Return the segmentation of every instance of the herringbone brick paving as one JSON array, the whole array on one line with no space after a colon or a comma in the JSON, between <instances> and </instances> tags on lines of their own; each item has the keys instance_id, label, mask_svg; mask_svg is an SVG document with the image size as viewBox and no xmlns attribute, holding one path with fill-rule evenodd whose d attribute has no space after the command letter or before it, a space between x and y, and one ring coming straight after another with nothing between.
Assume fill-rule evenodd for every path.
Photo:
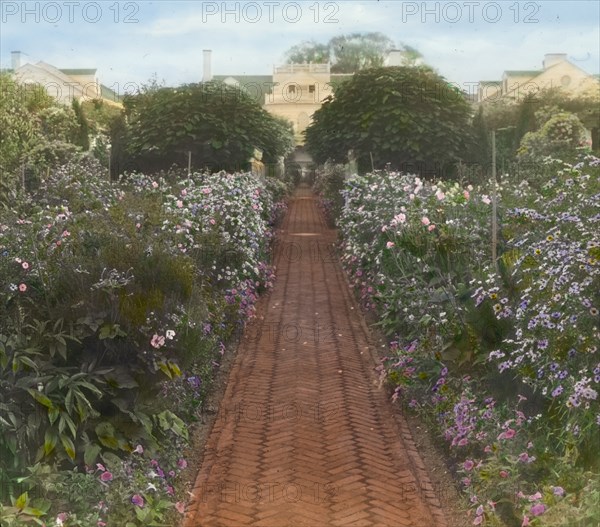
<instances>
[{"instance_id":1,"label":"herringbone brick paving","mask_svg":"<svg viewBox=\"0 0 600 527\"><path fill-rule=\"evenodd\" d=\"M185 527L360 527L442 527L447 525L404 420L395 420L388 398L374 381L374 363L364 323L347 286L341 267L331 249L337 233L328 229L309 188L299 188L291 202L276 245L277 280L272 291L259 305L259 317L246 328L215 423L209 437L186 516Z\"/></svg>"}]
</instances>

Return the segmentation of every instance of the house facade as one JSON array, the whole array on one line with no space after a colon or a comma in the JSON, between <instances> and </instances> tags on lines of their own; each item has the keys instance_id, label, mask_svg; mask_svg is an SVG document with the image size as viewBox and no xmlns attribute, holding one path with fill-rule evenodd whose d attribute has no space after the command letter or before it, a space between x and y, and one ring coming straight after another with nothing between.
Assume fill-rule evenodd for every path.
<instances>
[{"instance_id":1,"label":"house facade","mask_svg":"<svg viewBox=\"0 0 600 527\"><path fill-rule=\"evenodd\" d=\"M119 96L113 91L99 82L96 69L60 69L42 61L33 64L26 61L24 55L19 51L13 51L11 56L12 62L12 68L11 72L16 81L22 85L40 85L44 87L48 94L57 100L60 104L70 105L74 99L81 101L101 99L108 104L120 106Z\"/></svg>"},{"instance_id":2,"label":"house facade","mask_svg":"<svg viewBox=\"0 0 600 527\"><path fill-rule=\"evenodd\" d=\"M273 75L218 75L210 78L244 90L249 95L262 105L265 110L274 115L285 119L292 123L296 144L304 145L304 137L303 133L311 122L313 114L320 108L324 99L333 94L335 86L352 76L352 74L330 74L330 63L309 63L307 64L289 64L273 67Z\"/></svg>"},{"instance_id":3,"label":"house facade","mask_svg":"<svg viewBox=\"0 0 600 527\"><path fill-rule=\"evenodd\" d=\"M545 55L541 70L507 70L503 72L501 80L485 81L480 81L478 85L477 102L492 101L505 97L515 100L520 100L528 94L551 88L560 88L571 96L600 95L600 79L586 72L568 60L566 53L551 53Z\"/></svg>"}]
</instances>

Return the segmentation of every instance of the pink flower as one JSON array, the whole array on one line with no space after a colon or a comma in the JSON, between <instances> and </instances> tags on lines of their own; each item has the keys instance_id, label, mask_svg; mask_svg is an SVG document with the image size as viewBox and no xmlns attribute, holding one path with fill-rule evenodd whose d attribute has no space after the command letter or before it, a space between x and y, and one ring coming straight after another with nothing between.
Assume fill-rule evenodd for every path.
<instances>
[{"instance_id":1,"label":"pink flower","mask_svg":"<svg viewBox=\"0 0 600 527\"><path fill-rule=\"evenodd\" d=\"M28 262L23 262L21 265L24 270L28 270L30 266Z\"/></svg>"},{"instance_id":2,"label":"pink flower","mask_svg":"<svg viewBox=\"0 0 600 527\"><path fill-rule=\"evenodd\" d=\"M138 444L134 450L134 452L138 453L139 454L143 454L144 450L141 444Z\"/></svg>"},{"instance_id":3,"label":"pink flower","mask_svg":"<svg viewBox=\"0 0 600 527\"><path fill-rule=\"evenodd\" d=\"M106 527L107 524L104 522L99 520L97 523L97 527Z\"/></svg>"},{"instance_id":4,"label":"pink flower","mask_svg":"<svg viewBox=\"0 0 600 527\"><path fill-rule=\"evenodd\" d=\"M546 510L546 506L542 503L537 503L531 507L530 512L533 516L538 516L542 515L545 511Z\"/></svg>"},{"instance_id":5,"label":"pink flower","mask_svg":"<svg viewBox=\"0 0 600 527\"><path fill-rule=\"evenodd\" d=\"M155 348L159 349L158 348L162 347L165 343L165 337L163 336L159 336L158 334L154 334L154 335L151 340L151 345Z\"/></svg>"},{"instance_id":6,"label":"pink flower","mask_svg":"<svg viewBox=\"0 0 600 527\"><path fill-rule=\"evenodd\" d=\"M529 519L529 517L525 515L522 522L521 527L527 527L531 525Z\"/></svg>"},{"instance_id":7,"label":"pink flower","mask_svg":"<svg viewBox=\"0 0 600 527\"><path fill-rule=\"evenodd\" d=\"M97 462L96 466L98 470L105 471L106 469L102 464L98 463Z\"/></svg>"},{"instance_id":8,"label":"pink flower","mask_svg":"<svg viewBox=\"0 0 600 527\"><path fill-rule=\"evenodd\" d=\"M522 462L526 462L529 460L529 456L526 452L522 452L524 453L519 454L518 459Z\"/></svg>"},{"instance_id":9,"label":"pink flower","mask_svg":"<svg viewBox=\"0 0 600 527\"><path fill-rule=\"evenodd\" d=\"M182 458L178 460L177 464L180 469L185 469L188 465L186 460Z\"/></svg>"},{"instance_id":10,"label":"pink flower","mask_svg":"<svg viewBox=\"0 0 600 527\"><path fill-rule=\"evenodd\" d=\"M155 181L152 182L152 187L156 189L156 187L157 189L159 185L158 184L158 183Z\"/></svg>"},{"instance_id":11,"label":"pink flower","mask_svg":"<svg viewBox=\"0 0 600 527\"><path fill-rule=\"evenodd\" d=\"M176 502L175 507L177 511L181 514L184 514L185 510L185 504L182 502Z\"/></svg>"},{"instance_id":12,"label":"pink flower","mask_svg":"<svg viewBox=\"0 0 600 527\"><path fill-rule=\"evenodd\" d=\"M464 478L460 481L462 481L463 485L467 487L471 485L471 479L469 478Z\"/></svg>"},{"instance_id":13,"label":"pink flower","mask_svg":"<svg viewBox=\"0 0 600 527\"><path fill-rule=\"evenodd\" d=\"M433 225L429 225L428 227L428 231L430 232L433 231L436 227L436 226L432 224Z\"/></svg>"},{"instance_id":14,"label":"pink flower","mask_svg":"<svg viewBox=\"0 0 600 527\"><path fill-rule=\"evenodd\" d=\"M483 520L483 516L479 515L477 515L474 520L473 523L473 525L481 525L481 524Z\"/></svg>"},{"instance_id":15,"label":"pink flower","mask_svg":"<svg viewBox=\"0 0 600 527\"><path fill-rule=\"evenodd\" d=\"M529 501L536 501L541 499L542 497L542 495L539 491L534 494L533 494L528 497Z\"/></svg>"},{"instance_id":16,"label":"pink flower","mask_svg":"<svg viewBox=\"0 0 600 527\"><path fill-rule=\"evenodd\" d=\"M186 189L182 189L181 191L181 195L184 196L188 195L187 194L187 190Z\"/></svg>"},{"instance_id":17,"label":"pink flower","mask_svg":"<svg viewBox=\"0 0 600 527\"><path fill-rule=\"evenodd\" d=\"M491 203L491 199L488 196L484 195L482 197L482 202L488 205Z\"/></svg>"},{"instance_id":18,"label":"pink flower","mask_svg":"<svg viewBox=\"0 0 600 527\"><path fill-rule=\"evenodd\" d=\"M202 191L204 194L209 194L211 193L211 189L209 188L203 188Z\"/></svg>"},{"instance_id":19,"label":"pink flower","mask_svg":"<svg viewBox=\"0 0 600 527\"><path fill-rule=\"evenodd\" d=\"M112 481L113 479L113 474L108 471L106 471L102 473L100 477L100 480L104 482Z\"/></svg>"},{"instance_id":20,"label":"pink flower","mask_svg":"<svg viewBox=\"0 0 600 527\"><path fill-rule=\"evenodd\" d=\"M183 206L183 202L180 200L178 200L176 201L176 205L178 208L182 208Z\"/></svg>"},{"instance_id":21,"label":"pink flower","mask_svg":"<svg viewBox=\"0 0 600 527\"><path fill-rule=\"evenodd\" d=\"M510 439L514 437L516 433L516 431L514 429L508 428L498 436L498 439Z\"/></svg>"},{"instance_id":22,"label":"pink flower","mask_svg":"<svg viewBox=\"0 0 600 527\"><path fill-rule=\"evenodd\" d=\"M131 503L141 508L145 507L144 506L144 500L142 496L138 494L134 494L131 499Z\"/></svg>"},{"instance_id":23,"label":"pink flower","mask_svg":"<svg viewBox=\"0 0 600 527\"><path fill-rule=\"evenodd\" d=\"M463 467L466 471L470 471L472 470L474 466L474 462L471 460L469 459L464 462Z\"/></svg>"},{"instance_id":24,"label":"pink flower","mask_svg":"<svg viewBox=\"0 0 600 527\"><path fill-rule=\"evenodd\" d=\"M136 223L136 228L139 229L141 228L141 224L140 223Z\"/></svg>"},{"instance_id":25,"label":"pink flower","mask_svg":"<svg viewBox=\"0 0 600 527\"><path fill-rule=\"evenodd\" d=\"M27 285L25 283L21 283L18 287L19 291L22 292L26 292L27 290Z\"/></svg>"},{"instance_id":26,"label":"pink flower","mask_svg":"<svg viewBox=\"0 0 600 527\"><path fill-rule=\"evenodd\" d=\"M395 243L391 241L388 241L386 244L386 246L388 249L394 247L395 245Z\"/></svg>"},{"instance_id":27,"label":"pink flower","mask_svg":"<svg viewBox=\"0 0 600 527\"><path fill-rule=\"evenodd\" d=\"M209 222L211 225L215 225L216 223L216 221L215 220L211 218L209 221Z\"/></svg>"},{"instance_id":28,"label":"pink flower","mask_svg":"<svg viewBox=\"0 0 600 527\"><path fill-rule=\"evenodd\" d=\"M429 217L423 216L421 220L422 224L426 226L428 226L430 223Z\"/></svg>"},{"instance_id":29,"label":"pink flower","mask_svg":"<svg viewBox=\"0 0 600 527\"><path fill-rule=\"evenodd\" d=\"M63 230L62 237L66 237L70 236L71 233L67 230L65 230L64 232Z\"/></svg>"},{"instance_id":30,"label":"pink flower","mask_svg":"<svg viewBox=\"0 0 600 527\"><path fill-rule=\"evenodd\" d=\"M492 449L490 445L486 445L483 452L488 453L492 452Z\"/></svg>"},{"instance_id":31,"label":"pink flower","mask_svg":"<svg viewBox=\"0 0 600 527\"><path fill-rule=\"evenodd\" d=\"M457 442L458 446L464 446L468 444L468 439L466 438L462 438Z\"/></svg>"},{"instance_id":32,"label":"pink flower","mask_svg":"<svg viewBox=\"0 0 600 527\"><path fill-rule=\"evenodd\" d=\"M503 470L502 469L499 473L500 477L504 478L508 478L509 474L507 471Z\"/></svg>"},{"instance_id":33,"label":"pink flower","mask_svg":"<svg viewBox=\"0 0 600 527\"><path fill-rule=\"evenodd\" d=\"M383 227L382 225L381 232L386 232L388 228L388 227L384 225Z\"/></svg>"},{"instance_id":34,"label":"pink flower","mask_svg":"<svg viewBox=\"0 0 600 527\"><path fill-rule=\"evenodd\" d=\"M468 200L470 198L470 194L469 191L465 190L463 193L464 198Z\"/></svg>"},{"instance_id":35,"label":"pink flower","mask_svg":"<svg viewBox=\"0 0 600 527\"><path fill-rule=\"evenodd\" d=\"M436 198L440 201L441 201L445 198L445 194L440 190L439 189L436 193Z\"/></svg>"}]
</instances>

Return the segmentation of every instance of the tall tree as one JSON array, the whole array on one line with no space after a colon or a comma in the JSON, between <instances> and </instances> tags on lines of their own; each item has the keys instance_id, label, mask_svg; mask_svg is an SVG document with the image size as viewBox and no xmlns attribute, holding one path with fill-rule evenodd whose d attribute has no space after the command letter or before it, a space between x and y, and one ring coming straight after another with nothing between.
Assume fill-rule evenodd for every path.
<instances>
[{"instance_id":1,"label":"tall tree","mask_svg":"<svg viewBox=\"0 0 600 527\"><path fill-rule=\"evenodd\" d=\"M273 162L290 151L293 143L292 134L287 124L271 115L244 91L217 81L185 85L174 88L161 88L125 98L124 104L129 121L129 129L127 133L128 149L142 169L153 169L167 168L174 164L186 165L187 153L191 151L194 167L233 170L247 169L255 148L262 150L264 162Z\"/></svg>"},{"instance_id":2,"label":"tall tree","mask_svg":"<svg viewBox=\"0 0 600 527\"><path fill-rule=\"evenodd\" d=\"M313 40L305 41L292 47L285 53L285 59L287 63L307 63L311 62L316 63L324 63L329 62L331 57L329 45L318 43Z\"/></svg>"},{"instance_id":3,"label":"tall tree","mask_svg":"<svg viewBox=\"0 0 600 527\"><path fill-rule=\"evenodd\" d=\"M78 100L74 98L72 101L72 108L75 114L77 126L72 142L74 144L81 147L85 151L89 150L90 145L89 138L89 125L87 119L84 114L82 107Z\"/></svg>"},{"instance_id":4,"label":"tall tree","mask_svg":"<svg viewBox=\"0 0 600 527\"><path fill-rule=\"evenodd\" d=\"M378 31L369 33L355 33L333 37L325 44L310 40L304 41L290 48L285 54L286 63L323 63L328 62L332 63L331 71L335 73L352 73L366 68L383 66L388 53L393 49L400 49L403 54L403 65L410 66L422 65L423 57L415 48L405 44L395 45L393 40Z\"/></svg>"},{"instance_id":5,"label":"tall tree","mask_svg":"<svg viewBox=\"0 0 600 527\"><path fill-rule=\"evenodd\" d=\"M331 39L329 45L334 59L331 71L337 73L352 73L366 68L383 66L388 52L394 48L394 42L388 37L380 33L354 33L346 36L339 36Z\"/></svg>"},{"instance_id":6,"label":"tall tree","mask_svg":"<svg viewBox=\"0 0 600 527\"><path fill-rule=\"evenodd\" d=\"M420 172L424 175L438 176L452 168L458 160L466 158L471 138L471 110L462 93L430 69L426 67L381 67L358 72L351 79L340 85L334 98L330 96L313 117L313 122L306 132L307 147L317 162L322 163L329 159L338 162L346 162L349 150L353 151L359 162L359 169L382 168L389 163L395 168L407 171Z\"/></svg>"}]
</instances>

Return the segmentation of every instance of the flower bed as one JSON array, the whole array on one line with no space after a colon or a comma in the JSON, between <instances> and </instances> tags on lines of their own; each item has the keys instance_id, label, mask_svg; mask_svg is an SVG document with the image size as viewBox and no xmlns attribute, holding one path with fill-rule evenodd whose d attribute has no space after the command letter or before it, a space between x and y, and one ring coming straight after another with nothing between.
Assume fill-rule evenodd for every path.
<instances>
[{"instance_id":1,"label":"flower bed","mask_svg":"<svg viewBox=\"0 0 600 527\"><path fill-rule=\"evenodd\" d=\"M117 184L108 183L101 168L91 160L82 160L56 170L35 194L22 197L3 214L0 230L0 381L0 480L2 525L17 526L29 521L50 526L80 526L173 524L183 512L185 497L176 485L186 462L179 454L188 441L188 423L196 419L228 340L254 315L254 306L260 292L273 285L274 270L269 264L273 221L285 208L281 201L287 189L282 183L246 174L196 174L183 180L175 171L154 176L131 174Z\"/></svg>"},{"instance_id":2,"label":"flower bed","mask_svg":"<svg viewBox=\"0 0 600 527\"><path fill-rule=\"evenodd\" d=\"M553 171L553 177L542 180L534 175L505 176L500 185L498 211L499 231L497 268L492 261L491 221L492 204L490 187L478 188L453 182L427 182L414 176L391 172L379 172L350 178L343 193L346 203L338 220L343 239L343 262L364 308L375 311L382 329L394 340L378 371L394 388L393 396L418 411L444 442L471 507L471 521L474 525L545 526L593 525L599 509L597 440L600 424L598 393L600 366L598 355L600 290L600 160L589 155L578 165L549 160L538 170Z\"/></svg>"}]
</instances>

